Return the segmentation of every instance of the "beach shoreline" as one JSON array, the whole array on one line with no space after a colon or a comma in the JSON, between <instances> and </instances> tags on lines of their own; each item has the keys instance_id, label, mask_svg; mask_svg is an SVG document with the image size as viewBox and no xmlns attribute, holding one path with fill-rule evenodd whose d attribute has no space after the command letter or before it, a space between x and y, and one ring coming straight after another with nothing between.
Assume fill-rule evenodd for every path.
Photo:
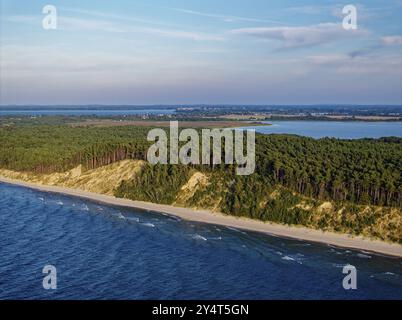
<instances>
[{"instance_id":1,"label":"beach shoreline","mask_svg":"<svg viewBox=\"0 0 402 320\"><path fill-rule=\"evenodd\" d=\"M206 210L196 210L188 208L137 201L76 189L57 186L53 186L27 182L19 180L5 178L0 176L0 183L4 183L21 186L41 191L55 193L78 197L111 205L120 206L167 214L181 218L185 220L211 224L240 229L248 231L258 232L281 237L313 242L322 243L339 247L372 252L390 256L402 257L402 245L390 243L378 240L373 240L361 237L322 231L299 226L290 226L260 221L247 218L231 216L213 212Z\"/></svg>"}]
</instances>

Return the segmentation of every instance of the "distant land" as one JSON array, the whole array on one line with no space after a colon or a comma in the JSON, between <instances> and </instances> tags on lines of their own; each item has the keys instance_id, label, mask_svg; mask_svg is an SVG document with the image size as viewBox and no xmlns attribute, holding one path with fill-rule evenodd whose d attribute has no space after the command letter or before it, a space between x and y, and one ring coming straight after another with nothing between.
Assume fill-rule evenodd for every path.
<instances>
[{"instance_id":1,"label":"distant land","mask_svg":"<svg viewBox=\"0 0 402 320\"><path fill-rule=\"evenodd\" d=\"M114 119L123 117L130 120L169 120L174 119L182 121L190 120L195 121L210 121L223 120L248 121L283 120L359 121L402 121L402 106L398 105L204 105L200 105L79 105L6 105L0 106L0 115L6 118L25 115L30 116L52 116L56 115L73 116L86 116L90 117Z\"/></svg>"}]
</instances>

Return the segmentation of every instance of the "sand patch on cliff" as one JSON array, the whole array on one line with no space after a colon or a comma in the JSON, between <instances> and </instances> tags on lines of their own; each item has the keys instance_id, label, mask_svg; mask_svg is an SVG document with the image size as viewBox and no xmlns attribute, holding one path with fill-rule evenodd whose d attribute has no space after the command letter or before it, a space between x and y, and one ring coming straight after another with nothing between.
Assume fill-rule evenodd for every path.
<instances>
[{"instance_id":1,"label":"sand patch on cliff","mask_svg":"<svg viewBox=\"0 0 402 320\"><path fill-rule=\"evenodd\" d=\"M317 212L321 213L324 212L329 212L333 211L334 207L332 203L330 202L326 202L322 203L319 207L318 205Z\"/></svg>"},{"instance_id":2,"label":"sand patch on cliff","mask_svg":"<svg viewBox=\"0 0 402 320\"><path fill-rule=\"evenodd\" d=\"M181 187L181 188L174 204L176 205L179 204L184 204L193 197L196 192L201 188L205 187L209 184L209 180L207 176L204 174L200 172L195 172L190 178L186 184Z\"/></svg>"},{"instance_id":3,"label":"sand patch on cliff","mask_svg":"<svg viewBox=\"0 0 402 320\"><path fill-rule=\"evenodd\" d=\"M145 163L144 161L132 160L124 160L112 164L91 170L84 171L81 165L74 168L66 172L59 173L45 174L22 173L8 170L0 169L0 175L4 177L47 185L67 187L93 192L110 195L113 195L115 190L123 180L131 179L140 172Z\"/></svg>"}]
</instances>

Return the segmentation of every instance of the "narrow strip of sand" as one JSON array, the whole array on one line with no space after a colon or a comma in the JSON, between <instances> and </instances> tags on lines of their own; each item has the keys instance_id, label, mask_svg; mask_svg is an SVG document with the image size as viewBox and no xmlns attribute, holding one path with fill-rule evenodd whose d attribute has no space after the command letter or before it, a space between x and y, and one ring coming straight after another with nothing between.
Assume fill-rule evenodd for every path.
<instances>
[{"instance_id":1,"label":"narrow strip of sand","mask_svg":"<svg viewBox=\"0 0 402 320\"><path fill-rule=\"evenodd\" d=\"M278 236L297 239L328 244L341 247L370 251L393 256L402 257L402 245L390 243L342 234L320 231L303 227L289 226L263 222L246 218L240 218L204 210L195 210L191 209L131 200L74 189L62 187L42 185L4 178L0 176L0 182L12 184L30 188L42 191L57 193L79 197L113 205L135 208L145 210L159 212L176 216L186 220L207 223L270 234Z\"/></svg>"}]
</instances>

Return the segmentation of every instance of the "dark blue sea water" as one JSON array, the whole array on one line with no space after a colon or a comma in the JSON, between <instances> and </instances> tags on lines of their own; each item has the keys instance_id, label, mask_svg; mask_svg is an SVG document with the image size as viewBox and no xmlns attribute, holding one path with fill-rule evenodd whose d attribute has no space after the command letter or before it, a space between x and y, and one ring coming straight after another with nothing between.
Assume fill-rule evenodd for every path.
<instances>
[{"instance_id":1,"label":"dark blue sea water","mask_svg":"<svg viewBox=\"0 0 402 320\"><path fill-rule=\"evenodd\" d=\"M160 214L104 205L78 198L42 192L0 183L0 299L287 299L336 299L389 298L402 299L402 259L381 256L370 253L338 248L326 245L286 239L218 226L190 222ZM357 290L347 291L342 288L342 266L352 263L357 269ZM42 270L45 265L54 265L57 269L57 290L45 290L42 286Z\"/></svg>"},{"instance_id":2,"label":"dark blue sea water","mask_svg":"<svg viewBox=\"0 0 402 320\"><path fill-rule=\"evenodd\" d=\"M268 123L273 125L252 127L257 132L267 134L293 134L315 138L331 137L344 139L376 138L393 136L402 137L402 122L371 122L349 121L269 121Z\"/></svg>"}]
</instances>

